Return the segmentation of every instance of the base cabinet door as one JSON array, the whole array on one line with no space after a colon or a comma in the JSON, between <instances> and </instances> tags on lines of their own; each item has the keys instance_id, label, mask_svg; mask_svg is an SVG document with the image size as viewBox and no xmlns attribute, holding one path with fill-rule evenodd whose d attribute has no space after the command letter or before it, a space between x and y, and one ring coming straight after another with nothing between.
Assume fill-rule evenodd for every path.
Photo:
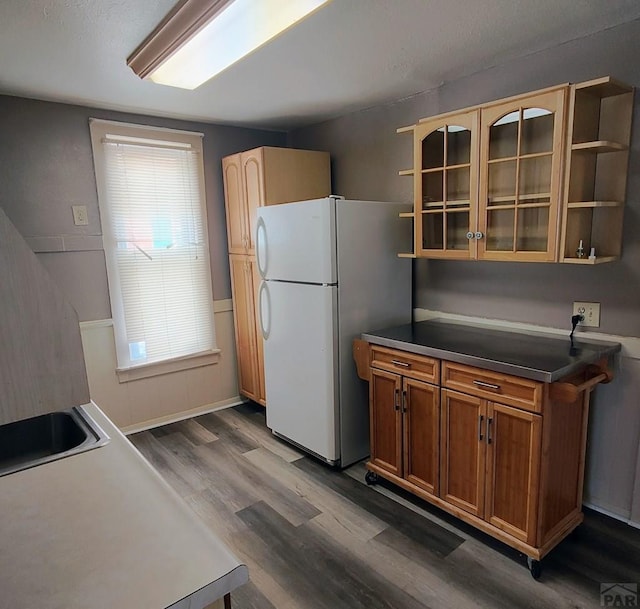
<instances>
[{"instance_id":1,"label":"base cabinet door","mask_svg":"<svg viewBox=\"0 0 640 609\"><path fill-rule=\"evenodd\" d=\"M487 457L485 519L493 525L527 543L534 544L536 531L541 445L542 416L503 405L489 402L487 410Z\"/></svg>"},{"instance_id":2,"label":"base cabinet door","mask_svg":"<svg viewBox=\"0 0 640 609\"><path fill-rule=\"evenodd\" d=\"M249 257L241 255L229 255L232 289L234 321L238 368L239 392L255 400L259 400L260 384L259 372L256 355L256 334L253 280L251 265Z\"/></svg>"},{"instance_id":3,"label":"base cabinet door","mask_svg":"<svg viewBox=\"0 0 640 609\"><path fill-rule=\"evenodd\" d=\"M400 407L402 383L402 376L376 369L371 369L370 394L370 422L371 462L381 468L397 476L402 476L402 413Z\"/></svg>"},{"instance_id":4,"label":"base cabinet door","mask_svg":"<svg viewBox=\"0 0 640 609\"><path fill-rule=\"evenodd\" d=\"M438 494L439 470L440 401L438 387L413 379L403 378L403 397L402 401L404 422L404 476L407 481L434 495Z\"/></svg>"},{"instance_id":5,"label":"base cabinet door","mask_svg":"<svg viewBox=\"0 0 640 609\"><path fill-rule=\"evenodd\" d=\"M441 427L441 472L440 498L465 511L482 518L484 513L485 452L484 436L486 432L486 401L476 397L448 390L442 390Z\"/></svg>"}]
</instances>

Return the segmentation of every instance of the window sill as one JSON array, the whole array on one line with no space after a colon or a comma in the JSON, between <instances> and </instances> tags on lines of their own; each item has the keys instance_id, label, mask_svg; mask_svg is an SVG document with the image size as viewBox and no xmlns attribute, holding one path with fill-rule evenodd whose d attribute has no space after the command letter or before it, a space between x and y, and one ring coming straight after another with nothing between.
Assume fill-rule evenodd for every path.
<instances>
[{"instance_id":1,"label":"window sill","mask_svg":"<svg viewBox=\"0 0 640 609\"><path fill-rule=\"evenodd\" d=\"M219 362L221 350L215 349L210 351L173 359L150 363L127 368L117 368L116 372L119 382L123 383L185 370L215 364Z\"/></svg>"}]
</instances>

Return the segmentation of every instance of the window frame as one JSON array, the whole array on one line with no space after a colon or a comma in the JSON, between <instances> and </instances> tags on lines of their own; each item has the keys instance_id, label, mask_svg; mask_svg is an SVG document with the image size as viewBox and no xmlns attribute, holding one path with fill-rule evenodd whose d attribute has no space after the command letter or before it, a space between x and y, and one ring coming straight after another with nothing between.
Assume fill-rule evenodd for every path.
<instances>
[{"instance_id":1,"label":"window frame","mask_svg":"<svg viewBox=\"0 0 640 609\"><path fill-rule=\"evenodd\" d=\"M202 139L205 134L194 132L99 119L90 118L89 123L103 242L116 351L116 373L121 383L194 368L214 364L219 361L221 352L217 345L217 338L215 330L215 315L209 242ZM211 349L175 357L124 366L121 350L126 342L126 329L125 314L121 288L120 273L112 244L115 240L112 230L111 210L107 194L105 171L106 167L103 143L108 134L147 140L175 143L179 145L189 144L200 156L198 167L198 179L201 196L200 201L206 257L207 275L210 298L209 302L214 344Z\"/></svg>"}]
</instances>

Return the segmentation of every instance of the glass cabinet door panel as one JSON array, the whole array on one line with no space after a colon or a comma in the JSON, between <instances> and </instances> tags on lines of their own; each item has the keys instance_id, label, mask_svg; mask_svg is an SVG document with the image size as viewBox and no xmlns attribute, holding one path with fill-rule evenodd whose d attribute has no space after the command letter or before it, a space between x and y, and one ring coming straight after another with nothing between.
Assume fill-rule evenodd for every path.
<instances>
[{"instance_id":1,"label":"glass cabinet door panel","mask_svg":"<svg viewBox=\"0 0 640 609\"><path fill-rule=\"evenodd\" d=\"M515 160L510 161L504 161L492 163L489 166L488 194L489 204L496 198L500 198L511 197L515 199L516 191L516 170L517 164Z\"/></svg>"},{"instance_id":2,"label":"glass cabinet door panel","mask_svg":"<svg viewBox=\"0 0 640 609\"><path fill-rule=\"evenodd\" d=\"M521 200L525 195L546 194L550 193L551 185L551 180L552 158L551 155L519 159L519 193Z\"/></svg>"},{"instance_id":3,"label":"glass cabinet door panel","mask_svg":"<svg viewBox=\"0 0 640 609\"><path fill-rule=\"evenodd\" d=\"M469 239L466 237L469 230L469 212L460 212L447 213L446 218L447 249L454 250L469 250Z\"/></svg>"},{"instance_id":4,"label":"glass cabinet door panel","mask_svg":"<svg viewBox=\"0 0 640 609\"><path fill-rule=\"evenodd\" d=\"M516 156L518 149L518 134L520 113L519 110L505 115L491 126L489 136L489 160Z\"/></svg>"},{"instance_id":5,"label":"glass cabinet door panel","mask_svg":"<svg viewBox=\"0 0 640 609\"><path fill-rule=\"evenodd\" d=\"M423 241L422 245L423 249L440 250L444 249L444 213L430 213L428 214L423 214L422 221L423 228L422 233L423 237Z\"/></svg>"},{"instance_id":6,"label":"glass cabinet door panel","mask_svg":"<svg viewBox=\"0 0 640 609\"><path fill-rule=\"evenodd\" d=\"M447 166L466 164L470 163L471 155L471 134L470 130L464 127L452 125L447 126L447 157L446 162Z\"/></svg>"},{"instance_id":7,"label":"glass cabinet door panel","mask_svg":"<svg viewBox=\"0 0 640 609\"><path fill-rule=\"evenodd\" d=\"M421 122L414 127L414 222L416 253L417 257L467 259L476 257L477 241L467 239L467 233L477 231L477 210L478 204L480 111L476 109L466 112L450 114ZM517 194L514 188L513 197Z\"/></svg>"},{"instance_id":8,"label":"glass cabinet door panel","mask_svg":"<svg viewBox=\"0 0 640 609\"><path fill-rule=\"evenodd\" d=\"M490 210L488 213L488 218L486 240L486 249L492 251L513 251L514 239L514 209L502 209L498 210Z\"/></svg>"},{"instance_id":9,"label":"glass cabinet door panel","mask_svg":"<svg viewBox=\"0 0 640 609\"><path fill-rule=\"evenodd\" d=\"M446 171L447 199L447 207L458 205L469 205L470 191L470 167L461 167L463 168L450 169Z\"/></svg>"},{"instance_id":10,"label":"glass cabinet door panel","mask_svg":"<svg viewBox=\"0 0 640 609\"><path fill-rule=\"evenodd\" d=\"M444 133L440 130L435 130L428 134L422 141L422 169L426 169L439 168L444 166Z\"/></svg>"},{"instance_id":11,"label":"glass cabinet door panel","mask_svg":"<svg viewBox=\"0 0 640 609\"><path fill-rule=\"evenodd\" d=\"M480 152L481 157L480 194L478 205L478 229L483 236L476 242L478 259L542 261L554 261L557 255L557 233L560 208L563 142L565 138L565 109L568 86L559 87L482 108Z\"/></svg>"},{"instance_id":12,"label":"glass cabinet door panel","mask_svg":"<svg viewBox=\"0 0 640 609\"><path fill-rule=\"evenodd\" d=\"M524 108L522 114L522 123L521 134L520 155L524 155L547 152L552 152L553 148L554 118L554 114L548 110L539 108Z\"/></svg>"},{"instance_id":13,"label":"glass cabinet door panel","mask_svg":"<svg viewBox=\"0 0 640 609\"><path fill-rule=\"evenodd\" d=\"M549 207L532 207L530 208L519 208L517 222L517 236L516 249L520 251L545 251L547 248L549 216Z\"/></svg>"},{"instance_id":14,"label":"glass cabinet door panel","mask_svg":"<svg viewBox=\"0 0 640 609\"><path fill-rule=\"evenodd\" d=\"M443 170L426 173L422 174L422 209L442 208L444 199L443 194Z\"/></svg>"}]
</instances>

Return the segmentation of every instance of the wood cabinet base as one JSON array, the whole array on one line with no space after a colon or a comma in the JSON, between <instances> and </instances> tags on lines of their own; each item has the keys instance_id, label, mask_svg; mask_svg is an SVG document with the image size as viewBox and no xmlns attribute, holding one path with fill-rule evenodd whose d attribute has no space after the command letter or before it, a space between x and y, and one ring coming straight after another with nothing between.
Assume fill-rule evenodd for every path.
<instances>
[{"instance_id":1,"label":"wood cabinet base","mask_svg":"<svg viewBox=\"0 0 640 609\"><path fill-rule=\"evenodd\" d=\"M581 511L571 515L564 521L563 525L545 545L539 548L525 543L483 520L423 490L419 487L398 476L394 475L370 462L366 464L368 470L406 490L441 509L523 553L529 557L537 560L541 559L583 522L584 516Z\"/></svg>"},{"instance_id":2,"label":"wood cabinet base","mask_svg":"<svg viewBox=\"0 0 640 609\"><path fill-rule=\"evenodd\" d=\"M534 578L540 577L540 560L583 521L582 498L590 392L596 384L612 380L605 361L589 366L555 383L544 383L374 345L370 346L367 368L366 345L359 341L353 344L359 377L369 380L371 455L365 480L370 485L382 477L527 555L531 573ZM430 382L423 380L428 371Z\"/></svg>"}]
</instances>

